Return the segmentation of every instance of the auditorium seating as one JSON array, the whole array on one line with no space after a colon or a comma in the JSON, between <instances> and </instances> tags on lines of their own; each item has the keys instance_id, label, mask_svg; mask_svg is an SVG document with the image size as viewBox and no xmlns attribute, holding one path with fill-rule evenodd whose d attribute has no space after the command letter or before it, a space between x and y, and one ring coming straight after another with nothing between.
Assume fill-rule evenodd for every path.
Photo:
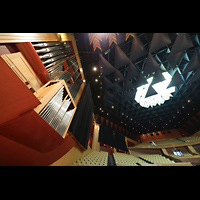
<instances>
[{"instance_id":1,"label":"auditorium seating","mask_svg":"<svg viewBox=\"0 0 200 200\"><path fill-rule=\"evenodd\" d=\"M138 156L152 163L175 163L174 161L167 158L158 154L143 154L145 155L140 155Z\"/></svg>"},{"instance_id":2,"label":"auditorium seating","mask_svg":"<svg viewBox=\"0 0 200 200\"><path fill-rule=\"evenodd\" d=\"M185 156L193 156L193 154L187 153L182 153L184 157ZM174 157L177 158L175 157L179 158L180 156L172 154L170 154L171 157Z\"/></svg>"},{"instance_id":3,"label":"auditorium seating","mask_svg":"<svg viewBox=\"0 0 200 200\"><path fill-rule=\"evenodd\" d=\"M171 139L155 140L153 141L156 145L157 146L160 146L174 144L180 144L185 142L189 142L198 141L200 142L200 136L191 136L189 137L175 138ZM145 142L137 145L134 147L151 147L156 146L151 144L153 143L151 143L152 141L149 142Z\"/></svg>"},{"instance_id":4,"label":"auditorium seating","mask_svg":"<svg viewBox=\"0 0 200 200\"><path fill-rule=\"evenodd\" d=\"M85 156L79 159L73 163L73 166L107 166L108 158L108 152L104 152L102 151L98 152L96 151L92 151L92 152Z\"/></svg>"},{"instance_id":5,"label":"auditorium seating","mask_svg":"<svg viewBox=\"0 0 200 200\"><path fill-rule=\"evenodd\" d=\"M144 163L146 162L141 159L137 157L130 155L122 153L115 152L114 154L113 152L113 156L115 160L116 165L119 166L123 166L121 165L126 166L126 165L129 166L127 165L132 166L138 166L137 162L138 163Z\"/></svg>"},{"instance_id":6,"label":"auditorium seating","mask_svg":"<svg viewBox=\"0 0 200 200\"><path fill-rule=\"evenodd\" d=\"M191 142L200 140L200 136L192 136L190 137L183 137L179 139L186 141L184 142Z\"/></svg>"},{"instance_id":7,"label":"auditorium seating","mask_svg":"<svg viewBox=\"0 0 200 200\"><path fill-rule=\"evenodd\" d=\"M154 142L157 146L161 145L172 144L182 143L182 141L178 140L175 139L175 138L173 139L159 140L154 141Z\"/></svg>"}]
</instances>

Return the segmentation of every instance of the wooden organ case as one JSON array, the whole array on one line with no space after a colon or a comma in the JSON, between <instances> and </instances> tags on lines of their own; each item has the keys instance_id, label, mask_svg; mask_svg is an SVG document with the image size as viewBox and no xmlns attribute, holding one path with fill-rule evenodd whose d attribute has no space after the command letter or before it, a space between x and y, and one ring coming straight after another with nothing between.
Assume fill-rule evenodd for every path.
<instances>
[{"instance_id":1,"label":"wooden organ case","mask_svg":"<svg viewBox=\"0 0 200 200\"><path fill-rule=\"evenodd\" d=\"M1 85L0 92L1 101L0 110L0 137L7 138L8 144L15 143L17 149L24 149L23 153L17 156L16 158L13 146L13 154L9 151L5 150L3 154L0 157L4 161L0 161L0 165L48 165L63 155L76 143L67 132L74 115L77 107L74 100L79 89L82 83L82 78L80 71L72 45L71 46L69 41L67 44L62 42L51 42L50 47L47 51L41 50L44 43L34 43L35 49L44 65L48 72L49 80L46 84L42 84L37 74L21 52L10 54L1 55L0 60L0 68L2 73L0 73L0 81ZM61 44L65 46L60 48L56 46ZM9 155L11 160L5 161ZM18 148L17 144L22 145Z\"/></svg>"}]
</instances>

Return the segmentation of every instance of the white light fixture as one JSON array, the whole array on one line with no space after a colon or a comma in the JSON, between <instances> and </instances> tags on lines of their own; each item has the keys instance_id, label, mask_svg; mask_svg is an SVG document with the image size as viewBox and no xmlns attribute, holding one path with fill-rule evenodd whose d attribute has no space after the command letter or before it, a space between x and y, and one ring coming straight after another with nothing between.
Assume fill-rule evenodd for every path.
<instances>
[{"instance_id":1,"label":"white light fixture","mask_svg":"<svg viewBox=\"0 0 200 200\"><path fill-rule=\"evenodd\" d=\"M163 72L162 74L165 78L165 80L160 82L153 85L152 86L153 88L158 94L150 96L145 98L146 94L153 79L153 77L147 79L148 84L143 85L137 88L137 91L135 96L135 100L143 107L149 108L150 106L152 107L158 105L164 104L165 101L171 99L169 98L174 96L170 93L173 93L175 90L175 86L168 88L167 87L171 81L172 77L171 76L168 72Z\"/></svg>"},{"instance_id":2,"label":"white light fixture","mask_svg":"<svg viewBox=\"0 0 200 200\"><path fill-rule=\"evenodd\" d=\"M93 71L97 71L97 67L93 67Z\"/></svg>"}]
</instances>

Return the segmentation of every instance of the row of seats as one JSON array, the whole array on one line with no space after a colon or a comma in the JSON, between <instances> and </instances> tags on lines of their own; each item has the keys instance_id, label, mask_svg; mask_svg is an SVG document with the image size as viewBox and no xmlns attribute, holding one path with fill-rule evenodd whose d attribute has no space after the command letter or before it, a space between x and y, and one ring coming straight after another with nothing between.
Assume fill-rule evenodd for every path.
<instances>
[{"instance_id":1,"label":"row of seats","mask_svg":"<svg viewBox=\"0 0 200 200\"><path fill-rule=\"evenodd\" d=\"M132 155L130 155L122 153L115 152L114 154L113 152L113 156L115 160L116 165L121 164L121 165L123 164L127 165L138 166L137 163L145 163L145 161L144 161L139 158Z\"/></svg>"},{"instance_id":2,"label":"row of seats","mask_svg":"<svg viewBox=\"0 0 200 200\"><path fill-rule=\"evenodd\" d=\"M186 141L184 142L191 142L200 140L200 136L193 136L191 137L183 137L179 139Z\"/></svg>"},{"instance_id":3,"label":"row of seats","mask_svg":"<svg viewBox=\"0 0 200 200\"><path fill-rule=\"evenodd\" d=\"M193 156L193 154L187 153L182 153L184 157L185 156ZM180 157L180 156L172 154L169 155L172 157Z\"/></svg>"},{"instance_id":4,"label":"row of seats","mask_svg":"<svg viewBox=\"0 0 200 200\"><path fill-rule=\"evenodd\" d=\"M175 161L171 160L170 159L165 157L158 154L143 154L145 155L140 155L138 156L146 160L147 160L152 163L175 163Z\"/></svg>"},{"instance_id":5,"label":"row of seats","mask_svg":"<svg viewBox=\"0 0 200 200\"><path fill-rule=\"evenodd\" d=\"M157 146L172 144L183 143L183 141L188 142L198 141L199 140L200 142L200 136L193 136L189 137L185 137L179 138L181 140L178 140L174 138L175 139L171 139L155 140L153 141L156 145ZM154 145L150 142L147 142L139 144L135 147L153 147Z\"/></svg>"},{"instance_id":6,"label":"row of seats","mask_svg":"<svg viewBox=\"0 0 200 200\"><path fill-rule=\"evenodd\" d=\"M182 141L174 139L168 139L164 140L158 140L153 142L158 146L160 145L173 144L182 143Z\"/></svg>"},{"instance_id":7,"label":"row of seats","mask_svg":"<svg viewBox=\"0 0 200 200\"><path fill-rule=\"evenodd\" d=\"M73 163L73 165L80 166L107 166L108 158L108 152L104 152L102 151L98 152L96 151L92 151L92 152L85 156L79 159Z\"/></svg>"}]
</instances>

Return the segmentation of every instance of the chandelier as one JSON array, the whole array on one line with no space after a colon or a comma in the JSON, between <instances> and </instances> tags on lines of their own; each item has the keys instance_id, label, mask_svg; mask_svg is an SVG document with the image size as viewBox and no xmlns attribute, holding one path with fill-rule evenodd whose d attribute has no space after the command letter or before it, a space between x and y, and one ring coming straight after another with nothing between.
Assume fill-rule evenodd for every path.
<instances>
[{"instance_id":1,"label":"chandelier","mask_svg":"<svg viewBox=\"0 0 200 200\"><path fill-rule=\"evenodd\" d=\"M137 93L136 91L135 99L142 107L149 108L150 106L153 107L157 105L165 104L164 103L165 101L171 99L169 98L174 96L171 93L175 92L175 86L167 88L170 82L171 82L172 76L167 72L163 72L162 74L165 78L165 80L160 82L153 85L152 84L153 89L157 92L157 94L147 97L145 97L152 81L153 79L153 77L147 79L148 84L143 85L137 88Z\"/></svg>"}]
</instances>

